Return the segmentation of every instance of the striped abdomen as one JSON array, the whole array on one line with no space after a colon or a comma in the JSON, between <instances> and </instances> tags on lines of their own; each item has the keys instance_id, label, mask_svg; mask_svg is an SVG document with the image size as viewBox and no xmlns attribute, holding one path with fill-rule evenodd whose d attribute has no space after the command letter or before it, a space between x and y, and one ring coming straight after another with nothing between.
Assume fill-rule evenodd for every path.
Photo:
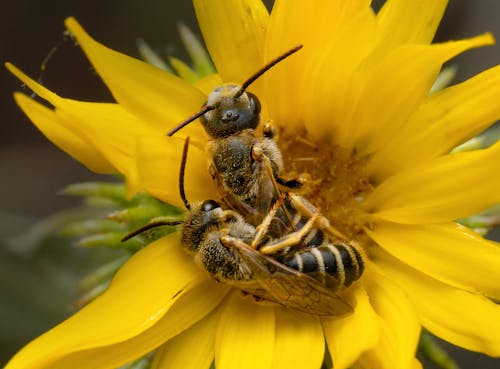
<instances>
[{"instance_id":1,"label":"striped abdomen","mask_svg":"<svg viewBox=\"0 0 500 369\"><path fill-rule=\"evenodd\" d=\"M320 277L328 275L332 276L339 281L339 288L341 285L348 287L361 276L364 269L364 265L362 257L359 251L351 245L340 243L326 243L320 246L297 251L280 262L292 268L305 274L314 273Z\"/></svg>"}]
</instances>

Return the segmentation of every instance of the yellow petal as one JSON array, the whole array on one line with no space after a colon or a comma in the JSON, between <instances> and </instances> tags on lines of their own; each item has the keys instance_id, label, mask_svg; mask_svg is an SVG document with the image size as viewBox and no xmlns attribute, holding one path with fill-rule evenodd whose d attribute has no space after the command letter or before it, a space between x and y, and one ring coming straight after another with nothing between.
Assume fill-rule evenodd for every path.
<instances>
[{"instance_id":1,"label":"yellow petal","mask_svg":"<svg viewBox=\"0 0 500 369\"><path fill-rule=\"evenodd\" d=\"M487 149L448 155L409 169L387 179L375 189L368 198L365 204L366 208L379 218L399 223L418 224L436 223L449 221L477 213L484 209L500 202L500 176L494 174L498 173L500 158L500 142Z\"/></svg>"},{"instance_id":2,"label":"yellow petal","mask_svg":"<svg viewBox=\"0 0 500 369\"><path fill-rule=\"evenodd\" d=\"M329 351L336 369L343 369L351 367L353 363L357 360L361 353L373 347L378 340L379 334L379 323L378 318L371 305L365 289L363 288L357 288L354 292L355 305L353 313L344 317L326 318L322 318L322 324Z\"/></svg>"},{"instance_id":3,"label":"yellow petal","mask_svg":"<svg viewBox=\"0 0 500 369\"><path fill-rule=\"evenodd\" d=\"M208 369L214 358L214 352L215 332L219 316L219 310L216 310L200 321L188 329L167 342L156 351L152 365L152 369L175 369L179 368L188 369Z\"/></svg>"},{"instance_id":4,"label":"yellow petal","mask_svg":"<svg viewBox=\"0 0 500 369\"><path fill-rule=\"evenodd\" d=\"M283 0L276 0L273 6L266 37L266 57L271 58L276 57L278 53L283 52L287 45L292 46L299 44L304 44L304 48L315 50L325 46L325 40L329 40L337 34L345 25L368 9L371 1L367 0L338 1L324 0L318 0L312 5L304 5L304 3L300 3ZM318 30L324 30L319 33Z\"/></svg>"},{"instance_id":5,"label":"yellow petal","mask_svg":"<svg viewBox=\"0 0 500 369\"><path fill-rule=\"evenodd\" d=\"M386 144L400 129L404 125L408 118L427 96L438 75L444 62L469 49L494 43L494 40L491 34L484 34L470 39L429 45L403 45L390 52L373 67L368 70L356 109L346 124L351 127L345 139L341 138L341 143L348 147L356 146L362 153L375 151Z\"/></svg>"},{"instance_id":6,"label":"yellow petal","mask_svg":"<svg viewBox=\"0 0 500 369\"><path fill-rule=\"evenodd\" d=\"M136 158L136 166L137 172L135 176L138 188L143 189L166 202L183 208L184 205L180 197L179 186L179 176L184 140L176 137L157 136L142 137L138 140ZM207 167L207 157L205 152L195 145L195 141L190 143L188 154L185 172L184 185L188 201L192 203L209 199L217 199L217 190L212 179L210 178Z\"/></svg>"},{"instance_id":7,"label":"yellow petal","mask_svg":"<svg viewBox=\"0 0 500 369\"><path fill-rule=\"evenodd\" d=\"M388 0L377 15L380 33L381 47L388 49L403 44L426 44L431 42L445 10L448 0L422 0L418 1L396 0Z\"/></svg>"},{"instance_id":8,"label":"yellow petal","mask_svg":"<svg viewBox=\"0 0 500 369\"><path fill-rule=\"evenodd\" d=\"M169 56L169 61L172 67L179 76L184 80L191 83L195 82L198 78L198 76L194 70L186 63L179 59L171 56L170 58Z\"/></svg>"},{"instance_id":9,"label":"yellow petal","mask_svg":"<svg viewBox=\"0 0 500 369\"><path fill-rule=\"evenodd\" d=\"M492 356L500 356L500 339L498 333L500 329L500 306L494 303L485 297L454 288L438 281L403 264L379 248L374 248L373 257L380 271L403 288L415 306L421 321L424 327L440 338L466 349L485 353ZM470 270L471 274L477 270Z\"/></svg>"},{"instance_id":10,"label":"yellow petal","mask_svg":"<svg viewBox=\"0 0 500 369\"><path fill-rule=\"evenodd\" d=\"M219 74L213 74L208 76L207 76L197 81L194 85L201 91L207 95L216 87L221 85L223 83L221 78Z\"/></svg>"},{"instance_id":11,"label":"yellow petal","mask_svg":"<svg viewBox=\"0 0 500 369\"><path fill-rule=\"evenodd\" d=\"M150 245L137 253L120 269L106 292L67 320L33 341L18 353L6 368L55 368L64 367L62 363L74 356L131 339L154 326L167 312L172 304L179 299L180 292L190 288L200 277L200 272L191 259L185 255L181 249L178 234L172 234ZM145 343L141 346L137 346L132 353L138 356L155 347ZM108 359L113 362L122 360L124 355L131 359L131 353L123 353ZM71 368L83 368L88 362L74 362Z\"/></svg>"},{"instance_id":12,"label":"yellow petal","mask_svg":"<svg viewBox=\"0 0 500 369\"><path fill-rule=\"evenodd\" d=\"M254 368L265 369L272 368L272 363L274 350L275 334L275 307L259 305L252 301L252 297L242 298L239 292L234 292L225 305L222 311L216 334L215 357L216 369L256 369Z\"/></svg>"},{"instance_id":13,"label":"yellow petal","mask_svg":"<svg viewBox=\"0 0 500 369\"><path fill-rule=\"evenodd\" d=\"M370 276L366 278L367 282L367 291L370 297L371 302L379 318L380 326L380 334L378 343L370 350L363 355L360 361L371 364L365 366L370 368L403 369L412 369L414 366L414 359L420 334L420 323L415 310L404 291L388 279L370 269Z\"/></svg>"},{"instance_id":14,"label":"yellow petal","mask_svg":"<svg viewBox=\"0 0 500 369\"><path fill-rule=\"evenodd\" d=\"M373 229L366 231L374 241L395 257L414 268L443 282L472 292L481 293L500 300L500 248L498 244L486 240L465 227L454 223L435 225L403 225L386 222L378 222Z\"/></svg>"},{"instance_id":15,"label":"yellow petal","mask_svg":"<svg viewBox=\"0 0 500 369\"><path fill-rule=\"evenodd\" d=\"M61 122L75 134L91 144L121 173L128 177L132 164L132 158L137 136L154 134L158 132L145 124L123 109L120 105L111 103L97 103L85 102L62 98L30 78L10 63L6 67L38 95L46 100L56 107L55 113L59 117Z\"/></svg>"},{"instance_id":16,"label":"yellow petal","mask_svg":"<svg viewBox=\"0 0 500 369\"><path fill-rule=\"evenodd\" d=\"M268 106L271 117L279 125L290 126L308 124L315 125L314 129L323 128L325 132L337 116L325 115L323 101L328 101L326 106L330 107L335 99L342 97L338 105L342 106L342 101L349 101L350 95L346 97L343 93L347 93L352 71L369 51L376 35L374 31L375 18L367 0L339 1L322 0L314 2L314 6L304 6L303 2L278 0L274 4L270 19L265 48L265 59L269 60L281 54L286 50L298 44L303 44L304 48L275 67L262 77L265 88L261 95ZM314 118L320 116L321 122Z\"/></svg>"},{"instance_id":17,"label":"yellow petal","mask_svg":"<svg viewBox=\"0 0 500 369\"><path fill-rule=\"evenodd\" d=\"M421 363L418 359L415 358L413 362L413 364L412 368L415 369L423 369L423 367Z\"/></svg>"},{"instance_id":18,"label":"yellow petal","mask_svg":"<svg viewBox=\"0 0 500 369\"><path fill-rule=\"evenodd\" d=\"M262 51L268 18L267 10L261 0L243 0L239 1L229 0L210 1L206 0L193 0L198 22L208 49L218 72L225 82L243 83L246 79L262 66Z\"/></svg>"},{"instance_id":19,"label":"yellow petal","mask_svg":"<svg viewBox=\"0 0 500 369\"><path fill-rule=\"evenodd\" d=\"M181 291L178 295L178 299L164 316L155 324L137 336L122 342L89 350L80 351L66 356L51 365L49 369L88 369L90 364L92 369L104 369L115 368L147 354L163 343L187 329L212 311L221 301L227 291L226 286L218 285L213 281L202 277L203 281L199 283L192 288Z\"/></svg>"},{"instance_id":20,"label":"yellow petal","mask_svg":"<svg viewBox=\"0 0 500 369\"><path fill-rule=\"evenodd\" d=\"M66 121L71 123L71 127L95 146L124 176L129 177L133 162L134 156L134 150L137 138L141 136L154 134L155 130L147 126L128 113L118 104L90 103L74 101L72 104L68 104L68 108L57 109L56 112Z\"/></svg>"},{"instance_id":21,"label":"yellow petal","mask_svg":"<svg viewBox=\"0 0 500 369\"><path fill-rule=\"evenodd\" d=\"M376 152L369 165L368 169L372 176L382 179L403 168L417 164L447 153L453 148L480 133L500 118L500 109L498 103L500 96L500 67L494 67L466 81L433 94L421 106L409 119L405 125L395 136L393 140Z\"/></svg>"},{"instance_id":22,"label":"yellow petal","mask_svg":"<svg viewBox=\"0 0 500 369\"><path fill-rule=\"evenodd\" d=\"M103 46L91 38L83 29L74 18L68 18L65 23L68 29L76 39L89 59L116 99L126 110L140 118L153 127L159 130L166 131L198 110L206 98L204 94L188 83L177 77L142 61L132 58ZM187 129L192 136L200 130L192 132Z\"/></svg>"},{"instance_id":23,"label":"yellow petal","mask_svg":"<svg viewBox=\"0 0 500 369\"><path fill-rule=\"evenodd\" d=\"M61 118L52 110L44 106L25 95L20 93L15 93L14 96L16 102L29 118L49 140L94 172L106 174L111 174L117 171L100 153L93 145L67 128L68 125L61 121Z\"/></svg>"},{"instance_id":24,"label":"yellow petal","mask_svg":"<svg viewBox=\"0 0 500 369\"><path fill-rule=\"evenodd\" d=\"M318 317L295 312L281 308L276 308L276 331L273 362L272 369L287 369L291 368L312 369L316 369L320 368L324 357L324 340L322 328Z\"/></svg>"}]
</instances>

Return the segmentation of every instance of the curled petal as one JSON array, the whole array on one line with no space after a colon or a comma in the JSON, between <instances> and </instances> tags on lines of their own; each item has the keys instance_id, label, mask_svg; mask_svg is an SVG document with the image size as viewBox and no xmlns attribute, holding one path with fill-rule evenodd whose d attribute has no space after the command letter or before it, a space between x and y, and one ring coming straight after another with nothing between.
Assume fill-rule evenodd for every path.
<instances>
[{"instance_id":1,"label":"curled petal","mask_svg":"<svg viewBox=\"0 0 500 369\"><path fill-rule=\"evenodd\" d=\"M118 102L128 111L141 119L147 124L156 129L164 132L197 111L207 97L193 86L179 78L154 66L130 57L108 48L100 44L91 38L74 18L68 18L65 23L68 29L77 40L85 53ZM199 137L201 131L197 124L183 130L193 137Z\"/></svg>"},{"instance_id":2,"label":"curled petal","mask_svg":"<svg viewBox=\"0 0 500 369\"><path fill-rule=\"evenodd\" d=\"M493 356L500 356L500 342L498 335L500 328L500 306L483 296L464 291L450 286L407 266L377 247L371 252L379 271L387 276L403 288L414 305L424 327L437 336L454 344L469 350L481 352Z\"/></svg>"},{"instance_id":3,"label":"curled petal","mask_svg":"<svg viewBox=\"0 0 500 369\"><path fill-rule=\"evenodd\" d=\"M370 268L370 275L367 279L367 291L369 295L380 322L380 334L378 343L361 357L360 361L366 363L365 367L369 368L373 367L390 369L394 368L407 369L413 369L415 362L415 355L420 334L420 322L414 307L403 290L391 281Z\"/></svg>"},{"instance_id":4,"label":"curled petal","mask_svg":"<svg viewBox=\"0 0 500 369\"><path fill-rule=\"evenodd\" d=\"M111 164L92 144L72 131L68 126L68 122L63 121L54 111L46 107L25 95L20 93L15 93L14 96L16 102L29 118L49 140L94 172L106 174L111 174L117 171Z\"/></svg>"},{"instance_id":5,"label":"curled petal","mask_svg":"<svg viewBox=\"0 0 500 369\"><path fill-rule=\"evenodd\" d=\"M281 308L276 308L276 331L274 352L272 369L287 369L295 367L303 369L316 369L320 367L324 357L324 339L321 324L318 317L295 312Z\"/></svg>"},{"instance_id":6,"label":"curled petal","mask_svg":"<svg viewBox=\"0 0 500 369\"><path fill-rule=\"evenodd\" d=\"M130 350L107 350L115 345L125 344L156 326L183 293L194 287L200 279L200 272L191 259L182 253L178 234L173 234L154 243L135 254L118 272L106 292L67 320L30 343L13 358L6 368L62 368L66 367L83 368L90 362L94 363L94 368L105 368L118 365L141 355L156 347L152 342L141 341L135 345L131 344ZM102 358L95 355L95 349L107 352ZM75 360L71 366L67 363L80 356L89 358L85 360ZM102 364L98 364L98 360L102 360Z\"/></svg>"},{"instance_id":7,"label":"curled petal","mask_svg":"<svg viewBox=\"0 0 500 369\"><path fill-rule=\"evenodd\" d=\"M37 94L55 106L55 113L61 123L79 137L93 146L98 151L97 158L102 155L120 172L126 176L130 175L133 153L136 137L154 134L155 130L124 110L120 105L112 103L97 103L77 101L60 97L43 86L37 83L11 64L7 64L7 68Z\"/></svg>"},{"instance_id":8,"label":"curled petal","mask_svg":"<svg viewBox=\"0 0 500 369\"><path fill-rule=\"evenodd\" d=\"M221 318L218 325L216 334L215 357L215 364L218 369L231 369L235 368L244 369L268 369L272 368L275 340L275 308L268 306L262 306L255 303L250 299L243 299L238 292L234 292L226 302L221 313Z\"/></svg>"},{"instance_id":9,"label":"curled petal","mask_svg":"<svg viewBox=\"0 0 500 369\"><path fill-rule=\"evenodd\" d=\"M167 342L156 351L152 365L152 369L175 369L179 368L188 369L208 369L214 358L214 352L215 332L220 313L220 308L216 310L188 329Z\"/></svg>"},{"instance_id":10,"label":"curled petal","mask_svg":"<svg viewBox=\"0 0 500 369\"><path fill-rule=\"evenodd\" d=\"M354 295L355 307L353 313L343 317L327 318L323 318L322 322L324 333L332 360L336 369L343 369L351 367L353 363L357 360L361 353L373 347L378 340L379 334L379 323L378 318L371 305L369 298L365 289L360 287L355 290Z\"/></svg>"}]
</instances>

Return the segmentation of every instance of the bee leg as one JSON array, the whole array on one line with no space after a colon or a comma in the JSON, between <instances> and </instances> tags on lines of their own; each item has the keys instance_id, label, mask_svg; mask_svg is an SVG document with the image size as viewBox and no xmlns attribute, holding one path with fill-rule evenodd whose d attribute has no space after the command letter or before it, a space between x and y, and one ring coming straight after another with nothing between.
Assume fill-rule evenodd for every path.
<instances>
[{"instance_id":1,"label":"bee leg","mask_svg":"<svg viewBox=\"0 0 500 369\"><path fill-rule=\"evenodd\" d=\"M255 236L251 244L251 247L256 250L263 237L266 235L271 222L274 218L278 210L282 204L284 200L284 196L282 194L275 203L269 212L263 220L260 225L257 226Z\"/></svg>"},{"instance_id":2,"label":"bee leg","mask_svg":"<svg viewBox=\"0 0 500 369\"><path fill-rule=\"evenodd\" d=\"M281 185L288 188L293 189L300 189L304 185L306 181L306 177L301 177L288 180L285 179L280 177L276 177L276 182Z\"/></svg>"},{"instance_id":3,"label":"bee leg","mask_svg":"<svg viewBox=\"0 0 500 369\"><path fill-rule=\"evenodd\" d=\"M254 145L252 148L252 152L251 154L253 159L262 163L272 183L276 193L281 198L282 193L278 186L272 167L270 159L266 156L261 147ZM291 227L294 229L294 225L291 217L286 207L283 207L284 212Z\"/></svg>"},{"instance_id":4,"label":"bee leg","mask_svg":"<svg viewBox=\"0 0 500 369\"><path fill-rule=\"evenodd\" d=\"M293 207L295 208L306 217L312 217L319 212L308 202L302 197L293 193L288 194ZM329 235L335 238L342 240L349 240L346 236L336 229L331 226L329 221L326 217L322 216L318 216L317 220L316 225L320 230L325 231Z\"/></svg>"},{"instance_id":5,"label":"bee leg","mask_svg":"<svg viewBox=\"0 0 500 369\"><path fill-rule=\"evenodd\" d=\"M286 248L292 246L297 245L309 232L312 228L316 222L319 216L320 216L318 211L317 213L313 214L307 222L302 228L297 231L291 233L280 239L276 241L266 245L260 248L259 251L264 254L273 254Z\"/></svg>"},{"instance_id":6,"label":"bee leg","mask_svg":"<svg viewBox=\"0 0 500 369\"><path fill-rule=\"evenodd\" d=\"M239 239L228 235L223 235L220 239L221 243L225 246L229 248L251 248L250 245Z\"/></svg>"},{"instance_id":7,"label":"bee leg","mask_svg":"<svg viewBox=\"0 0 500 369\"><path fill-rule=\"evenodd\" d=\"M225 223L226 222L233 220L233 221L242 220L242 219L241 215L237 212L232 210L224 210L221 215L220 218L221 221Z\"/></svg>"}]
</instances>

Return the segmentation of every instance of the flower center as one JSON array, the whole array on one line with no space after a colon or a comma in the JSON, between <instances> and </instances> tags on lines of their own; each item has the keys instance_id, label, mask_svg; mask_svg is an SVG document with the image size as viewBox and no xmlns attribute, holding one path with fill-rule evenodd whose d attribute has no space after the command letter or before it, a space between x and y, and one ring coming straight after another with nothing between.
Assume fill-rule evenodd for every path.
<instances>
[{"instance_id":1,"label":"flower center","mask_svg":"<svg viewBox=\"0 0 500 369\"><path fill-rule=\"evenodd\" d=\"M355 150L343 148L327 142L315 142L308 139L305 128L291 130L284 127L280 130L279 145L285 165L285 176L292 178L303 175L307 176L307 181L300 193L314 205L329 219L332 226L347 236L362 241L366 237L363 229L368 221L367 215L362 209L360 204L373 188L366 174L365 167L369 157L360 157Z\"/></svg>"}]
</instances>

